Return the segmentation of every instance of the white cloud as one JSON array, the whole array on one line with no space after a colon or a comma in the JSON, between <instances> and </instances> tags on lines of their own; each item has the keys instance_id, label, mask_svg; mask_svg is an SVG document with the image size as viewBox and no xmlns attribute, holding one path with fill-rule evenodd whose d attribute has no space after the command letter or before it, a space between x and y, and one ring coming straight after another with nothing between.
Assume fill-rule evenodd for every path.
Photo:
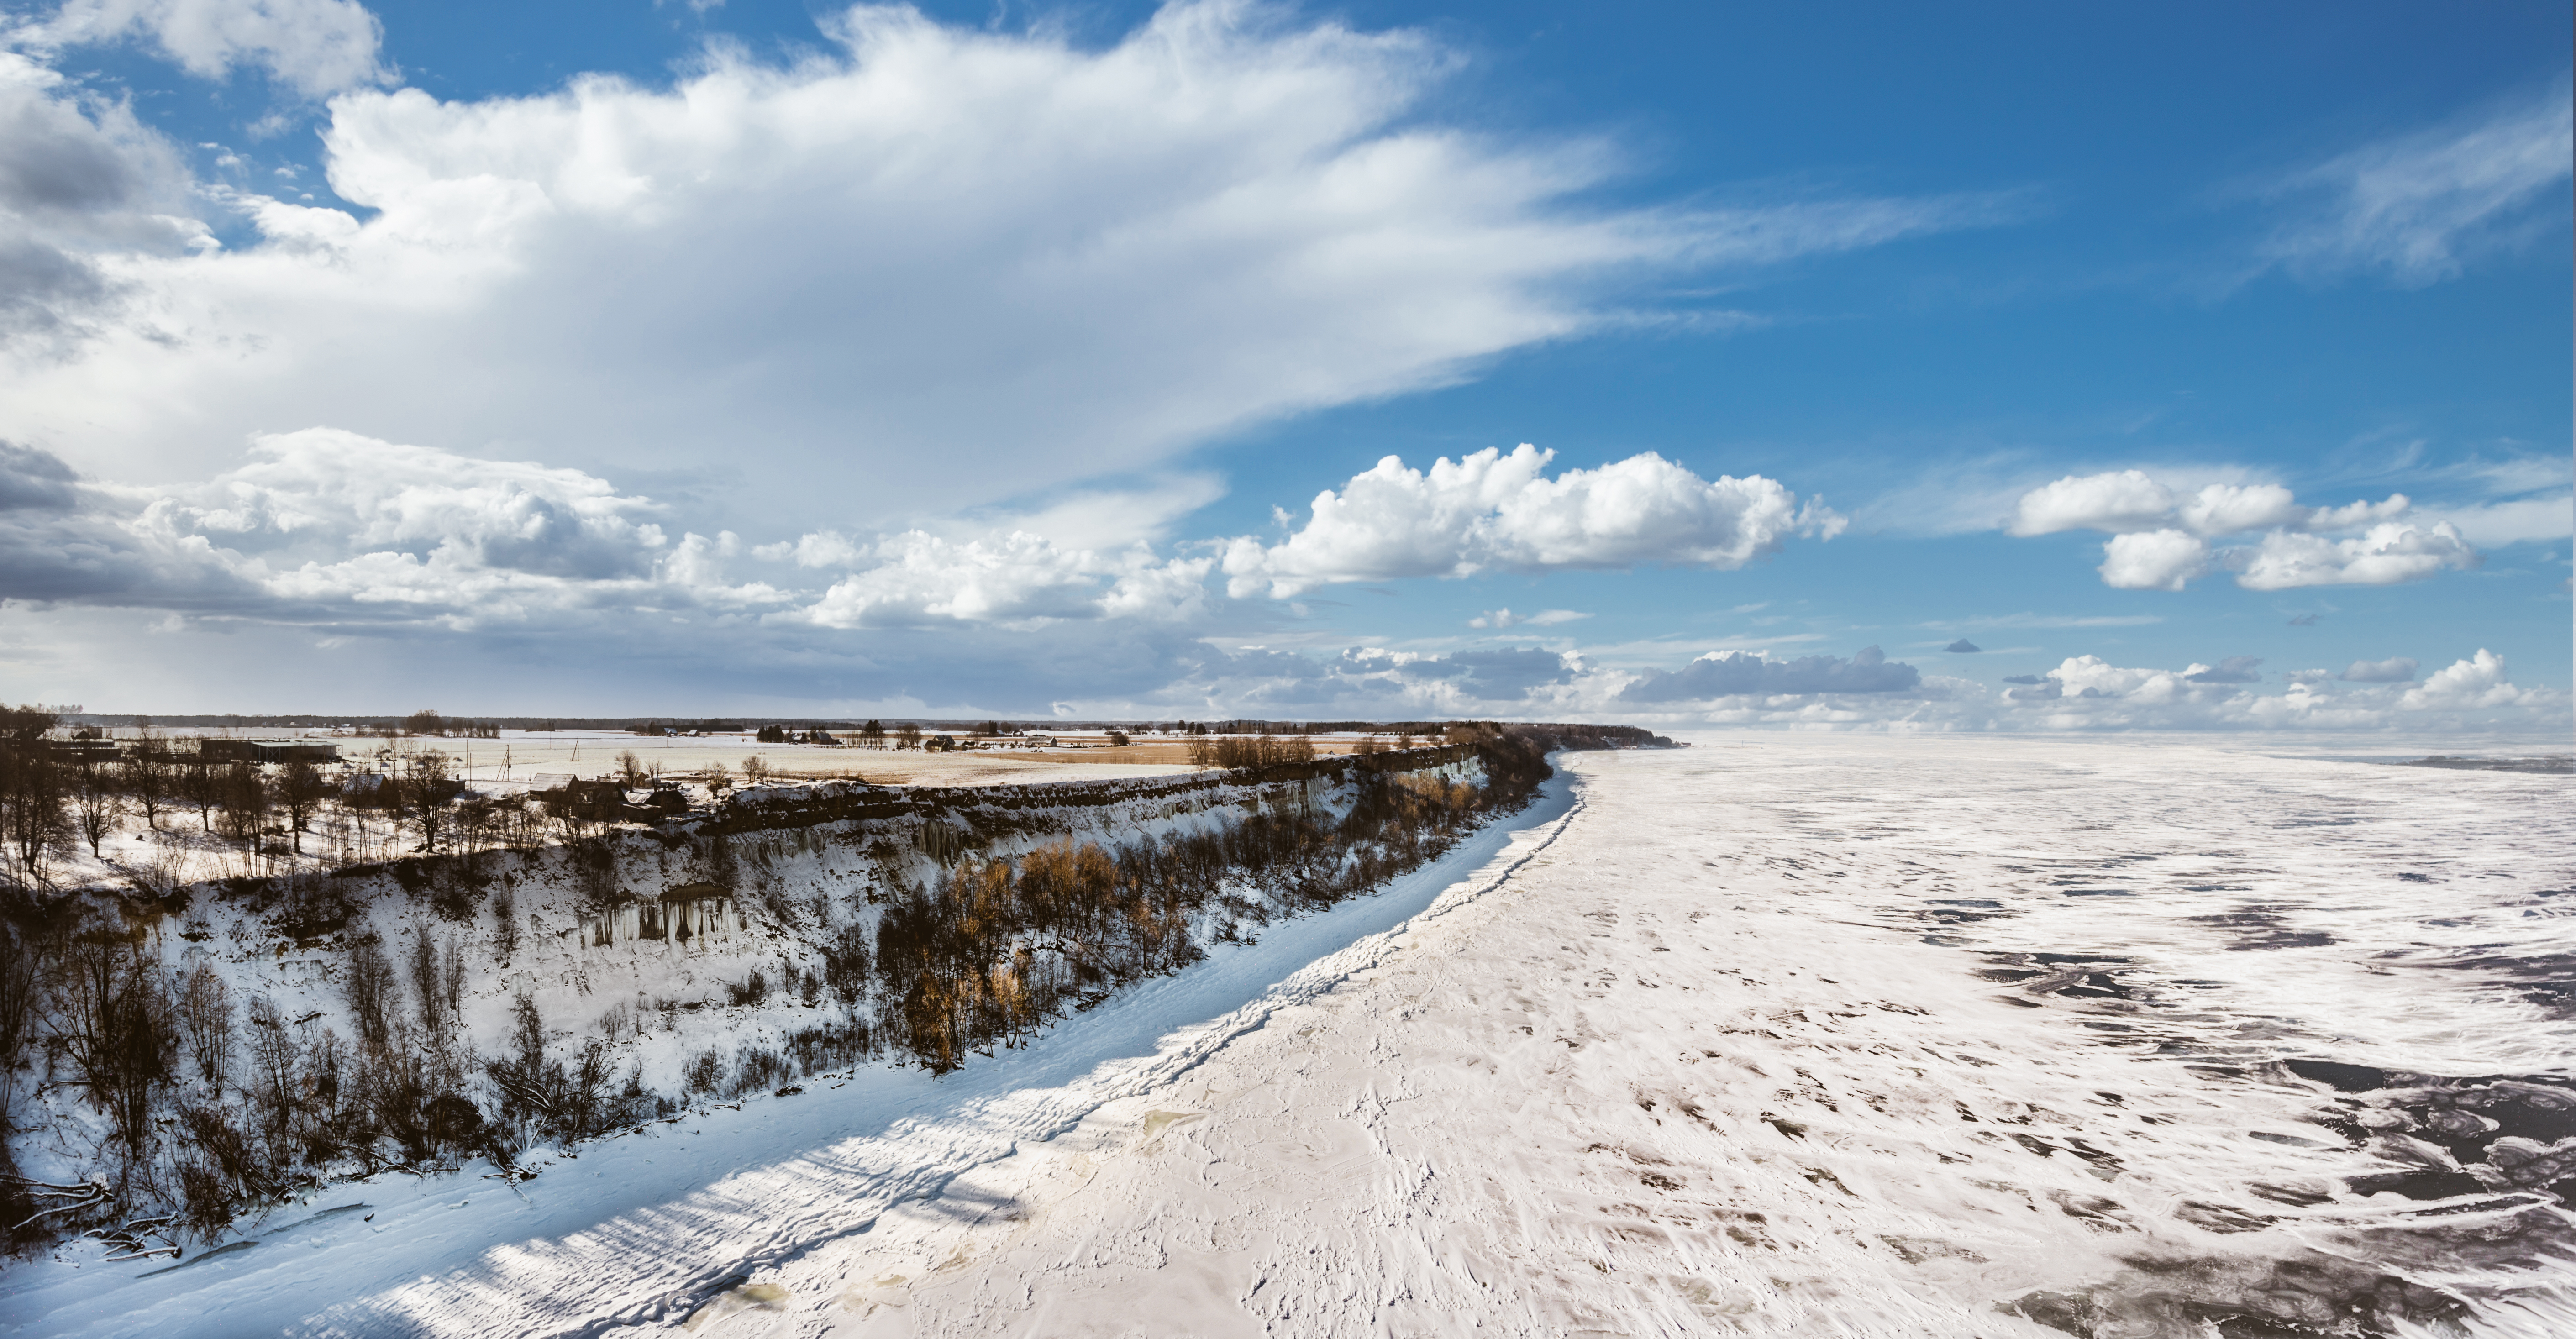
<instances>
[{"instance_id":1,"label":"white cloud","mask_svg":"<svg viewBox=\"0 0 2576 1339\"><path fill-rule=\"evenodd\" d=\"M2210 483L2186 495L2136 469L2085 476L2068 476L2024 493L2005 529L2013 535L2034 536L2088 528L2118 534L2172 529L2210 539L2266 529L2337 530L2407 515L2412 505L2402 493L2377 503L2357 502L2338 508L2315 508L2299 505L2291 491L2277 484Z\"/></svg>"},{"instance_id":2,"label":"white cloud","mask_svg":"<svg viewBox=\"0 0 2576 1339\"><path fill-rule=\"evenodd\" d=\"M1811 498L1802 509L1789 489L1763 476L1706 480L1650 451L1595 469L1569 469L1551 480L1543 471L1554 455L1523 444L1507 456L1492 447L1454 461L1443 456L1425 473L1390 455L1340 489L1318 493L1305 524L1276 546L1245 536L1228 544L1222 564L1237 598L1267 589L1273 598L1286 598L1329 583L1426 576L1457 577L1495 569L1526 571L1620 568L1649 563L1731 570L1773 553L1794 533L1838 534L1845 522Z\"/></svg>"},{"instance_id":3,"label":"white cloud","mask_svg":"<svg viewBox=\"0 0 2576 1339\"><path fill-rule=\"evenodd\" d=\"M11 554L0 596L145 605L292 621L433 621L449 626L520 622L547 613L599 609L760 607L788 598L764 583L728 583L722 566L744 549L735 535L665 537L657 504L580 471L525 462L481 460L329 428L254 438L246 462L201 484L151 488L84 484L53 456L19 447L0 451L0 495L27 495L31 504L0 509L0 553Z\"/></svg>"},{"instance_id":4,"label":"white cloud","mask_svg":"<svg viewBox=\"0 0 2576 1339\"><path fill-rule=\"evenodd\" d=\"M2240 586L2265 591L2338 584L2384 585L2423 579L2444 570L2474 569L2481 560L2458 527L2447 521L2406 521L2414 506L2404 494L2336 507L2306 507L2279 484L2212 483L2187 494L2133 469L2087 476L2068 476L2022 494L2006 530L2019 536L2086 528L2110 532L2098 570L2106 585L2121 589L2180 591L2190 580L2218 568L2234 569ZM2268 530L2254 546L2214 547L2206 541L2246 535L2257 530ZM2322 536L2366 526L2364 533L2336 540Z\"/></svg>"},{"instance_id":5,"label":"white cloud","mask_svg":"<svg viewBox=\"0 0 2576 1339\"><path fill-rule=\"evenodd\" d=\"M2171 490L2135 469L2082 477L2068 476L2023 494L2007 532L2021 536L2034 536L2081 528L2124 532L2157 528L2171 520L2177 502Z\"/></svg>"},{"instance_id":6,"label":"white cloud","mask_svg":"<svg viewBox=\"0 0 2576 1339\"><path fill-rule=\"evenodd\" d=\"M2176 530L2157 530L2116 535L2105 544L2105 560L2098 569L2105 584L2117 589L2152 589L2174 591L2183 589L2187 581L2207 570L2211 551L2199 537Z\"/></svg>"},{"instance_id":7,"label":"white cloud","mask_svg":"<svg viewBox=\"0 0 2576 1339\"><path fill-rule=\"evenodd\" d=\"M871 564L833 584L816 603L788 617L826 627L849 628L946 622L1007 623L1107 617L1181 621L1205 611L1204 582L1214 563L1210 558L1159 560L1143 546L1116 555L1063 547L1024 531L958 542L915 529L861 550L834 536L829 546L837 560Z\"/></svg>"},{"instance_id":8,"label":"white cloud","mask_svg":"<svg viewBox=\"0 0 2576 1339\"><path fill-rule=\"evenodd\" d=\"M1484 629L1505 629L1517 626L1553 626L1592 617L1589 613L1560 609L1545 610L1533 615L1518 615L1506 607L1483 613L1469 621L1469 627Z\"/></svg>"},{"instance_id":9,"label":"white cloud","mask_svg":"<svg viewBox=\"0 0 2576 1339\"><path fill-rule=\"evenodd\" d=\"M2456 528L2444 521L2424 527L2398 521L2373 526L2362 536L2336 541L2312 535L2275 532L2264 537L2238 576L2238 583L2249 589L2266 591L2325 585L2387 585L2423 579L2443 570L2469 570L2479 565L2479 555L2469 547Z\"/></svg>"},{"instance_id":10,"label":"white cloud","mask_svg":"<svg viewBox=\"0 0 2576 1339\"><path fill-rule=\"evenodd\" d=\"M2520 689L2506 680L2504 659L2481 647L2471 659L2459 660L2427 677L2420 685L2407 689L2397 703L2402 711L2430 711L2544 706L2556 701L2558 696L2544 689Z\"/></svg>"},{"instance_id":11,"label":"white cloud","mask_svg":"<svg viewBox=\"0 0 2576 1339\"><path fill-rule=\"evenodd\" d=\"M2251 530L2312 525L2334 528L2358 522L2341 519L2341 512L2322 515L2297 504L2290 490L2277 484L2235 485L2214 483L2203 488L2182 503L2178 513L2185 529L2203 536L2235 534ZM2403 510L2407 504L2401 496L2380 504L2355 503L2356 517L2370 515L2374 507Z\"/></svg>"},{"instance_id":12,"label":"white cloud","mask_svg":"<svg viewBox=\"0 0 2576 1339\"><path fill-rule=\"evenodd\" d=\"M354 0L67 0L52 16L21 26L12 36L22 45L44 51L139 38L195 76L223 79L239 66L256 66L308 96L321 96L379 82L389 76L377 59L382 30L374 15Z\"/></svg>"},{"instance_id":13,"label":"white cloud","mask_svg":"<svg viewBox=\"0 0 2576 1339\"><path fill-rule=\"evenodd\" d=\"M263 240L194 257L101 252L92 261L128 297L75 358L19 365L0 378L0 434L41 441L92 472L137 478L201 467L204 445L282 421L338 423L390 441L500 444L586 469L713 473L752 453L797 485L705 483L739 530L756 514L800 527L945 513L1150 464L1251 422L1456 381L1496 354L1613 321L1606 285L1644 274L1758 265L2001 218L1991 201L1813 200L1727 210L1609 208L1591 194L1620 163L1609 146L1468 133L1424 119L1421 104L1457 58L1417 32L1364 33L1228 0L1173 4L1112 46L939 24L905 8L859 8L830 21L835 48L780 67L719 47L669 89L589 75L544 95L445 103L417 90L356 90L333 99L323 141L330 184L366 215L241 196Z\"/></svg>"},{"instance_id":14,"label":"white cloud","mask_svg":"<svg viewBox=\"0 0 2576 1339\"><path fill-rule=\"evenodd\" d=\"M2419 662L2413 658L2393 657L2378 661L2355 661L2339 675L2333 676L2345 682L2364 683L2400 683L2414 681L2419 668ZM2313 671L2317 675L2323 678L2325 671Z\"/></svg>"},{"instance_id":15,"label":"white cloud","mask_svg":"<svg viewBox=\"0 0 2576 1339\"><path fill-rule=\"evenodd\" d=\"M2292 175L2275 193L2303 197L2310 202L2264 246L2265 260L2312 278L2375 270L2410 288L2453 277L2479 253L2554 234L2547 225L2563 221L2571 157L2576 157L2576 119L2564 84L2529 102L2507 108L2476 124L2406 136L2342 155Z\"/></svg>"},{"instance_id":16,"label":"white cloud","mask_svg":"<svg viewBox=\"0 0 2576 1339\"><path fill-rule=\"evenodd\" d=\"M184 255L208 236L202 223L182 216L190 205L187 175L174 147L138 122L127 105L86 99L56 73L15 52L0 49L0 344L39 360L58 357L94 333L100 316L120 297L121 282L97 257L100 252Z\"/></svg>"}]
</instances>

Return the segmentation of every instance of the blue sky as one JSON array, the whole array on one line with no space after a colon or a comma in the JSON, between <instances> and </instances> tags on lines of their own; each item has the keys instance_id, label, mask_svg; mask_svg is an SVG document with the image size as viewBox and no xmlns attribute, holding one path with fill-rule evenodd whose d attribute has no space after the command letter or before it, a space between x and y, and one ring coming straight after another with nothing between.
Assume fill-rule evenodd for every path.
<instances>
[{"instance_id":1,"label":"blue sky","mask_svg":"<svg viewBox=\"0 0 2576 1339\"><path fill-rule=\"evenodd\" d=\"M2566 730L2571 666L2569 18L2564 6L2173 6L2151 17L2033 6L1249 6L400 5L331 0L79 0L8 8L0 311L0 695L136 710L1222 715L1498 715L1898 729Z\"/></svg>"}]
</instances>

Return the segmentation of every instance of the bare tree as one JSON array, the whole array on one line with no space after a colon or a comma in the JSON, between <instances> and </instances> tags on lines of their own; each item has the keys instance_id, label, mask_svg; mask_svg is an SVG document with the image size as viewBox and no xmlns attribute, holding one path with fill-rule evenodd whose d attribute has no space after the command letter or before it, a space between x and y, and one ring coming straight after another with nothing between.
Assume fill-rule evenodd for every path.
<instances>
[{"instance_id":1,"label":"bare tree","mask_svg":"<svg viewBox=\"0 0 2576 1339\"><path fill-rule=\"evenodd\" d=\"M136 1164L148 1155L154 1124L153 1091L165 1080L176 1039L162 977L144 963L138 950L124 942L73 942L66 954L54 1030L55 1037L73 1061L92 1104L108 1117L113 1132Z\"/></svg>"},{"instance_id":2,"label":"bare tree","mask_svg":"<svg viewBox=\"0 0 2576 1339\"><path fill-rule=\"evenodd\" d=\"M43 750L40 742L13 742L0 746L0 832L5 832L9 853L16 867L30 882L41 884L45 881L47 860L71 851L75 832L67 813L61 769Z\"/></svg>"},{"instance_id":3,"label":"bare tree","mask_svg":"<svg viewBox=\"0 0 2576 1339\"><path fill-rule=\"evenodd\" d=\"M294 851L300 855L300 837L308 831L311 819L319 809L330 789L328 781L310 761L302 758L292 758L281 766L275 786L277 803L285 810Z\"/></svg>"},{"instance_id":4,"label":"bare tree","mask_svg":"<svg viewBox=\"0 0 2576 1339\"><path fill-rule=\"evenodd\" d=\"M30 1023L37 994L38 960L35 943L13 927L0 924L0 1130L5 1130L12 1107L18 1065L30 1036Z\"/></svg>"},{"instance_id":5,"label":"bare tree","mask_svg":"<svg viewBox=\"0 0 2576 1339\"><path fill-rule=\"evenodd\" d=\"M249 844L255 851L265 849L264 836L272 799L269 783L257 765L246 761L236 761L217 773L222 835L232 840Z\"/></svg>"},{"instance_id":6,"label":"bare tree","mask_svg":"<svg viewBox=\"0 0 2576 1339\"><path fill-rule=\"evenodd\" d=\"M434 1036L445 1031L447 996L442 984L437 951L426 925L416 927L410 952L408 966L424 1029Z\"/></svg>"},{"instance_id":7,"label":"bare tree","mask_svg":"<svg viewBox=\"0 0 2576 1339\"><path fill-rule=\"evenodd\" d=\"M769 768L764 759L757 754L741 759L740 770L746 784L756 784L766 779L769 775Z\"/></svg>"},{"instance_id":8,"label":"bare tree","mask_svg":"<svg viewBox=\"0 0 2576 1339\"><path fill-rule=\"evenodd\" d=\"M222 771L201 759L181 764L176 771L177 790L181 798L200 814L201 832L212 834L211 814L223 795Z\"/></svg>"},{"instance_id":9,"label":"bare tree","mask_svg":"<svg viewBox=\"0 0 2576 1339\"><path fill-rule=\"evenodd\" d=\"M446 1016L452 1024L460 1022L466 979L466 970L461 947L454 937L446 941L442 956L439 986Z\"/></svg>"},{"instance_id":10,"label":"bare tree","mask_svg":"<svg viewBox=\"0 0 2576 1339\"><path fill-rule=\"evenodd\" d=\"M344 988L361 1044L370 1051L382 1051L389 1038L400 984L375 935L362 935L351 942Z\"/></svg>"},{"instance_id":11,"label":"bare tree","mask_svg":"<svg viewBox=\"0 0 2576 1339\"><path fill-rule=\"evenodd\" d=\"M917 748L922 738L921 728L916 724L907 721L897 728L896 735L901 746L907 748Z\"/></svg>"},{"instance_id":12,"label":"bare tree","mask_svg":"<svg viewBox=\"0 0 2576 1339\"><path fill-rule=\"evenodd\" d=\"M515 909L515 899L509 883L505 882L493 893L492 906L495 924L496 959L505 965L518 946L519 930Z\"/></svg>"},{"instance_id":13,"label":"bare tree","mask_svg":"<svg viewBox=\"0 0 2576 1339\"><path fill-rule=\"evenodd\" d=\"M199 963L183 980L179 1002L180 1021L200 1073L211 1092L220 1093L227 1082L234 1044L234 1006L224 978L205 963Z\"/></svg>"},{"instance_id":14,"label":"bare tree","mask_svg":"<svg viewBox=\"0 0 2576 1339\"><path fill-rule=\"evenodd\" d=\"M626 788L633 789L642 786L648 778L648 774L638 755L629 750L620 752L616 761L616 774Z\"/></svg>"},{"instance_id":15,"label":"bare tree","mask_svg":"<svg viewBox=\"0 0 2576 1339\"><path fill-rule=\"evenodd\" d=\"M102 858L101 848L105 836L114 831L125 810L125 797L115 789L103 766L85 758L73 774L72 808L79 831L92 851L93 858Z\"/></svg>"},{"instance_id":16,"label":"bare tree","mask_svg":"<svg viewBox=\"0 0 2576 1339\"><path fill-rule=\"evenodd\" d=\"M449 771L450 759L444 754L433 750L412 754L407 774L402 780L399 796L404 812L420 835L422 851L436 851L439 837L446 825L447 803L457 789Z\"/></svg>"},{"instance_id":17,"label":"bare tree","mask_svg":"<svg viewBox=\"0 0 2576 1339\"><path fill-rule=\"evenodd\" d=\"M273 1123L283 1125L294 1104L293 1086L302 1048L281 1012L266 994L253 996L247 1010L249 1047L262 1101L271 1109Z\"/></svg>"},{"instance_id":18,"label":"bare tree","mask_svg":"<svg viewBox=\"0 0 2576 1339\"><path fill-rule=\"evenodd\" d=\"M158 813L170 798L173 781L171 760L162 742L147 725L141 729L133 750L123 765L123 777L128 791L141 811L148 829L157 829Z\"/></svg>"}]
</instances>

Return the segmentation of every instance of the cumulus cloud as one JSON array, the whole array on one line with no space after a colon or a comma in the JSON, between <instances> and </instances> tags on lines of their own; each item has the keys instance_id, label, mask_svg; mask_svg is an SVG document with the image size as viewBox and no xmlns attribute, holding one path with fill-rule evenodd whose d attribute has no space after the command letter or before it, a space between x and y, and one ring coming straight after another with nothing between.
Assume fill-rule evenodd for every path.
<instances>
[{"instance_id":1,"label":"cumulus cloud","mask_svg":"<svg viewBox=\"0 0 2576 1339\"><path fill-rule=\"evenodd\" d=\"M2565 719L2565 701L2551 690L2519 688L2507 681L2502 660L2483 649L2417 685L2402 688L2392 681L2375 681L2330 692L2331 674L2321 670L2291 672L2284 692L2260 693L2250 658L2233 658L2214 668L2196 664L2184 670L2121 666L2093 655L2070 657L2044 675L2016 677L2000 701L1983 708L1964 695L1946 706L1952 728L2381 730L2390 728L2551 727ZM2501 711L2505 714L2472 720L2460 712Z\"/></svg>"},{"instance_id":2,"label":"cumulus cloud","mask_svg":"<svg viewBox=\"0 0 2576 1339\"><path fill-rule=\"evenodd\" d=\"M2084 528L2121 534L2167 530L2210 539L2265 529L2332 531L2406 515L2412 508L2402 493L2377 503L2357 502L2338 508L2301 506L2289 489L2273 484L2212 483L2185 494L2136 469L2085 476L2068 476L2022 494L2005 529L2013 535L2034 536Z\"/></svg>"},{"instance_id":3,"label":"cumulus cloud","mask_svg":"<svg viewBox=\"0 0 2576 1339\"><path fill-rule=\"evenodd\" d=\"M122 288L99 252L181 255L200 242L212 244L202 224L184 216L190 206L187 174L172 146L137 121L128 106L83 96L59 75L18 53L0 49L0 347L40 358L58 356L92 332Z\"/></svg>"},{"instance_id":4,"label":"cumulus cloud","mask_svg":"<svg viewBox=\"0 0 2576 1339\"><path fill-rule=\"evenodd\" d=\"M1333 670L1338 677L1356 684L1376 680L1418 692L1424 700L1456 702L1461 705L1527 701L1542 688L1571 683L1583 666L1580 657L1541 648L1529 647L1461 651L1440 655L1357 648L1343 652Z\"/></svg>"},{"instance_id":5,"label":"cumulus cloud","mask_svg":"<svg viewBox=\"0 0 2576 1339\"><path fill-rule=\"evenodd\" d=\"M2105 560L2097 569L2106 585L2116 589L2181 591L2188 581L2206 572L2212 555L2208 546L2200 537L2175 530L2159 530L2115 535L2105 545Z\"/></svg>"},{"instance_id":6,"label":"cumulus cloud","mask_svg":"<svg viewBox=\"0 0 2576 1339\"><path fill-rule=\"evenodd\" d=\"M1982 652L1982 648L1968 639L1960 638L1942 648L1946 653L1970 654Z\"/></svg>"},{"instance_id":7,"label":"cumulus cloud","mask_svg":"<svg viewBox=\"0 0 2576 1339\"><path fill-rule=\"evenodd\" d=\"M482 460L332 429L311 429L254 438L244 463L200 484L151 487L88 484L52 454L16 446L0 449L0 494L21 504L0 510L0 547L18 557L0 567L0 596L142 606L294 621L425 619L453 626L522 621L546 612L676 606L715 608L764 606L786 598L768 585L725 581L722 567L744 547L731 533L669 539L656 519L658 505L580 471L525 462Z\"/></svg>"},{"instance_id":8,"label":"cumulus cloud","mask_svg":"<svg viewBox=\"0 0 2576 1339\"><path fill-rule=\"evenodd\" d=\"M908 8L860 7L828 20L829 48L780 66L719 46L667 89L587 75L547 94L446 103L417 90L355 89L332 100L322 142L330 184L357 212L239 195L260 239L200 255L92 254L91 263L136 294L131 319L90 336L77 356L0 376L0 432L46 442L87 469L124 476L177 473L218 440L284 421L348 424L395 441L542 443L546 456L589 470L707 471L728 444L755 444L800 486L761 490L757 510L812 529L869 506L950 513L1069 481L1146 467L1245 423L1456 381L1496 354L1613 321L1607 286L1647 274L1754 267L2002 217L1964 200L1805 200L1728 209L1605 207L1595 190L1620 161L1609 145L1468 132L1427 120L1421 106L1457 58L1419 32L1364 32L1229 0L1172 3L1113 45L1081 47L1053 29L1016 33L940 24Z\"/></svg>"},{"instance_id":9,"label":"cumulus cloud","mask_svg":"<svg viewBox=\"0 0 2576 1339\"><path fill-rule=\"evenodd\" d=\"M2565 184L2576 149L2576 128L2567 87L2563 84L2534 99L2506 107L2473 124L2419 133L2364 147L2292 174L2273 193L2296 201L2295 213L2263 247L2264 259L2305 277L2326 278L2361 272L2377 272L2403 287L2418 287L2453 277L2480 254L2534 240L2565 219Z\"/></svg>"},{"instance_id":10,"label":"cumulus cloud","mask_svg":"<svg viewBox=\"0 0 2576 1339\"><path fill-rule=\"evenodd\" d=\"M2410 711L2434 711L2544 706L2555 702L2558 696L2545 689L2522 689L2507 681L2504 659L2481 647L2472 658L2457 661L2427 677L2421 684L2408 688L2398 700L2399 709Z\"/></svg>"},{"instance_id":11,"label":"cumulus cloud","mask_svg":"<svg viewBox=\"0 0 2576 1339\"><path fill-rule=\"evenodd\" d=\"M2400 683L2414 681L2419 668L2419 662L2413 658L2395 657L2384 660L2374 661L2355 660L2340 675L2332 676L2344 682L2363 683ZM2325 671L2313 671L2317 675L2323 677Z\"/></svg>"},{"instance_id":12,"label":"cumulus cloud","mask_svg":"<svg viewBox=\"0 0 2576 1339\"><path fill-rule=\"evenodd\" d=\"M1005 623L1109 617L1179 621L1204 610L1204 581L1214 562L1206 558L1159 560L1143 546L1116 555L1063 547L1023 531L959 542L914 530L861 549L836 535L821 544L811 535L798 542L798 559L865 565L832 585L819 600L789 617L833 628L952 622Z\"/></svg>"},{"instance_id":13,"label":"cumulus cloud","mask_svg":"<svg viewBox=\"0 0 2576 1339\"><path fill-rule=\"evenodd\" d=\"M2361 536L2339 540L2279 531L2264 537L2239 574L2237 583L2249 589L2266 591L2324 585L2385 585L2423 579L2444 570L2470 570L2482 560L2450 522L2438 522L2427 526L2390 522L2374 526Z\"/></svg>"},{"instance_id":14,"label":"cumulus cloud","mask_svg":"<svg viewBox=\"0 0 2576 1339\"><path fill-rule=\"evenodd\" d=\"M1922 677L1913 665L1888 661L1879 647L1869 646L1845 659L1824 654L1775 661L1764 655L1737 652L1707 655L1674 672L1648 671L1620 691L1619 701L1643 704L1706 700L1744 695L1881 694L1911 692L1921 687Z\"/></svg>"},{"instance_id":15,"label":"cumulus cloud","mask_svg":"<svg viewBox=\"0 0 2576 1339\"><path fill-rule=\"evenodd\" d=\"M141 500L90 484L58 457L40 449L0 441L0 600L162 605L224 606L257 599L256 589L226 569L209 543L140 523Z\"/></svg>"},{"instance_id":16,"label":"cumulus cloud","mask_svg":"<svg viewBox=\"0 0 2576 1339\"><path fill-rule=\"evenodd\" d=\"M2441 571L2473 569L2482 559L2451 521L2407 519L2414 505L2404 494L2332 507L2301 506L2289 490L2274 484L2212 483L2187 494L2133 469L2086 476L2068 476L2022 494L2005 529L2027 537L2083 528L2110 532L2098 570L2105 584L2118 589L2178 591L2210 570L2234 570L2239 585L2260 591L2344 584L2384 585L2424 579ZM2267 530L2256 544L2219 547L2210 542ZM2362 534L2331 538L2364 527Z\"/></svg>"},{"instance_id":17,"label":"cumulus cloud","mask_svg":"<svg viewBox=\"0 0 2576 1339\"><path fill-rule=\"evenodd\" d=\"M321 96L383 81L389 75L379 62L381 27L374 15L354 0L68 0L50 15L22 25L12 35L20 45L43 51L134 39L201 78L225 78L238 67L255 67L308 96Z\"/></svg>"},{"instance_id":18,"label":"cumulus cloud","mask_svg":"<svg viewBox=\"0 0 2576 1339\"><path fill-rule=\"evenodd\" d=\"M1390 455L1340 489L1318 493L1305 524L1275 546L1247 537L1230 541L1222 557L1231 595L1287 598L1324 584L1421 576L1462 577L1489 570L1535 571L1620 568L1648 564L1730 570L1776 552L1792 534L1806 532L1829 538L1843 529L1843 520L1811 498L1802 508L1787 487L1761 476L1707 480L1649 451L1596 469L1570 469L1551 479L1543 471L1554 455L1524 444L1507 456L1492 447L1454 461L1443 456L1425 473Z\"/></svg>"}]
</instances>

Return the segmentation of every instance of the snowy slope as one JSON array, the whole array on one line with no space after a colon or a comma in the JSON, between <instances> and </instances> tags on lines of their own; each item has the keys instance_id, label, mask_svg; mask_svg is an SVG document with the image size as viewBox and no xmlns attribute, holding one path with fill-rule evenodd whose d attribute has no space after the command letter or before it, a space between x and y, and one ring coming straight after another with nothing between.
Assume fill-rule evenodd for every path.
<instances>
[{"instance_id":1,"label":"snowy slope","mask_svg":"<svg viewBox=\"0 0 2576 1339\"><path fill-rule=\"evenodd\" d=\"M584 1147L520 1186L474 1176L344 1186L276 1219L248 1248L206 1255L170 1271L97 1264L94 1249L0 1271L0 1326L20 1334L369 1333L513 1335L590 1332L608 1324L687 1316L736 1277L865 1229L889 1205L935 1193L961 1170L1008 1155L1020 1142L1063 1132L1103 1102L1177 1072L1276 1005L1269 988L1311 962L1401 921L1564 804L1562 782L1533 810L1469 836L1447 855L1377 894L1265 930L1255 946L1224 945L1187 973L1138 985L1023 1048L942 1079L876 1065L786 1098L763 1097ZM566 992L572 956L531 972L542 988Z\"/></svg>"}]
</instances>

